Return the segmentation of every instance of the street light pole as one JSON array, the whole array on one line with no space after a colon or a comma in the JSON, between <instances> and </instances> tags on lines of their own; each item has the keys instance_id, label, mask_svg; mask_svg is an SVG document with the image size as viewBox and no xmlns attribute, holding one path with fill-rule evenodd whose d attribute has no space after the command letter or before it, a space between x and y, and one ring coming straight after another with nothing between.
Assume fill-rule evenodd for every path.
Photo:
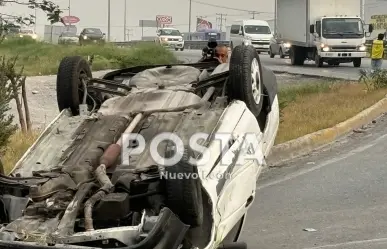
<instances>
[{"instance_id":1,"label":"street light pole","mask_svg":"<svg viewBox=\"0 0 387 249\"><path fill-rule=\"evenodd\" d=\"M361 0L361 17L364 22L365 14L365 0Z\"/></svg>"},{"instance_id":2,"label":"street light pole","mask_svg":"<svg viewBox=\"0 0 387 249\"><path fill-rule=\"evenodd\" d=\"M110 20L111 14L111 9L110 11L111 5L111 0L108 0L108 42L110 42L110 33L111 29L110 31L111 25L111 18Z\"/></svg>"},{"instance_id":3,"label":"street light pole","mask_svg":"<svg viewBox=\"0 0 387 249\"><path fill-rule=\"evenodd\" d=\"M124 0L124 41L126 41L127 34L126 36L127 29L127 25L126 27L127 23L127 0Z\"/></svg>"},{"instance_id":4,"label":"street light pole","mask_svg":"<svg viewBox=\"0 0 387 249\"><path fill-rule=\"evenodd\" d=\"M69 0L68 3L68 14L70 17L71 13L71 0Z\"/></svg>"},{"instance_id":5,"label":"street light pole","mask_svg":"<svg viewBox=\"0 0 387 249\"><path fill-rule=\"evenodd\" d=\"M190 0L189 3L189 27L188 34L189 32L188 39L191 40L191 14L192 0Z\"/></svg>"}]
</instances>

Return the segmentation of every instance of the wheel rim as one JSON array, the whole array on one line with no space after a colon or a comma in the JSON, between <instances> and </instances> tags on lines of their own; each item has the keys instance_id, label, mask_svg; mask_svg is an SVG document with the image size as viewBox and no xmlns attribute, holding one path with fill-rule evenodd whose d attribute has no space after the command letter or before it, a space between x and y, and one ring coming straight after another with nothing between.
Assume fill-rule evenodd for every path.
<instances>
[{"instance_id":1,"label":"wheel rim","mask_svg":"<svg viewBox=\"0 0 387 249\"><path fill-rule=\"evenodd\" d=\"M251 74L252 88L252 92L254 100L256 104L259 104L261 99L261 92L260 75L259 64L256 58L254 58L251 65Z\"/></svg>"}]
</instances>

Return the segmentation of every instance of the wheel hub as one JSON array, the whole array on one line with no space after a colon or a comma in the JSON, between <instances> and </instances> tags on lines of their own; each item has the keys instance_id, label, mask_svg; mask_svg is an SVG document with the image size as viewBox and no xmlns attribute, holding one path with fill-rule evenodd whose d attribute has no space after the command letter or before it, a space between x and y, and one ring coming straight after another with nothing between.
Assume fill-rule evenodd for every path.
<instances>
[{"instance_id":1,"label":"wheel hub","mask_svg":"<svg viewBox=\"0 0 387 249\"><path fill-rule=\"evenodd\" d=\"M254 100L256 104L259 104L261 100L261 92L260 75L259 64L256 58L254 58L251 65L251 72L252 88L252 92Z\"/></svg>"}]
</instances>

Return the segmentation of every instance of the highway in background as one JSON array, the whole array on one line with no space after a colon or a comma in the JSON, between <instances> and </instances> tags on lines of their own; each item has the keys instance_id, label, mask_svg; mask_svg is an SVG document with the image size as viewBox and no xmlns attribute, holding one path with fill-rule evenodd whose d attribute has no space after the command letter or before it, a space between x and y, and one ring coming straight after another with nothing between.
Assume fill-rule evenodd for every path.
<instances>
[{"instance_id":1,"label":"highway in background","mask_svg":"<svg viewBox=\"0 0 387 249\"><path fill-rule=\"evenodd\" d=\"M320 76L329 77L333 77L354 80L359 80L359 72L360 68L354 68L352 63L344 63L337 67L331 66L324 64L324 67L320 68L315 67L314 62L305 62L305 66L291 66L289 58L281 59L277 56L275 58L271 58L266 54L261 54L260 57L263 64L269 68L273 70L281 71L285 71L291 73L304 74ZM174 52L179 59L188 63L191 62L195 62L199 60L201 56L201 50L185 50L183 51L178 51ZM370 69L370 59L366 58L362 60L362 64L361 68L366 69ZM387 69L387 61L384 61L383 68Z\"/></svg>"}]
</instances>

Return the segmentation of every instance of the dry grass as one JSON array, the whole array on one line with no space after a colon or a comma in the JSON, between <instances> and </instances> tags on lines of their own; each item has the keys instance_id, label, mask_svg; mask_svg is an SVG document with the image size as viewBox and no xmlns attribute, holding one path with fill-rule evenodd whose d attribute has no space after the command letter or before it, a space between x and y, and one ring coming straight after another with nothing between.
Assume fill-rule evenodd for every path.
<instances>
[{"instance_id":1,"label":"dry grass","mask_svg":"<svg viewBox=\"0 0 387 249\"><path fill-rule=\"evenodd\" d=\"M342 83L328 83L305 86L290 87L286 89L281 89L279 94L280 100L286 100L290 99L289 103L283 110L283 121L280 125L279 129L279 133L276 139L276 144L282 143L322 129L331 127L354 116L358 113L374 104L386 95L387 89L381 89L369 92L365 91L365 85L352 82ZM304 94L296 94L300 92Z\"/></svg>"},{"instance_id":2,"label":"dry grass","mask_svg":"<svg viewBox=\"0 0 387 249\"><path fill-rule=\"evenodd\" d=\"M26 134L23 134L19 129L10 139L9 145L6 149L5 153L2 157L2 160L5 172L6 173L10 172L13 168L14 166L17 162L38 137L40 133L40 131L33 131Z\"/></svg>"}]
</instances>

